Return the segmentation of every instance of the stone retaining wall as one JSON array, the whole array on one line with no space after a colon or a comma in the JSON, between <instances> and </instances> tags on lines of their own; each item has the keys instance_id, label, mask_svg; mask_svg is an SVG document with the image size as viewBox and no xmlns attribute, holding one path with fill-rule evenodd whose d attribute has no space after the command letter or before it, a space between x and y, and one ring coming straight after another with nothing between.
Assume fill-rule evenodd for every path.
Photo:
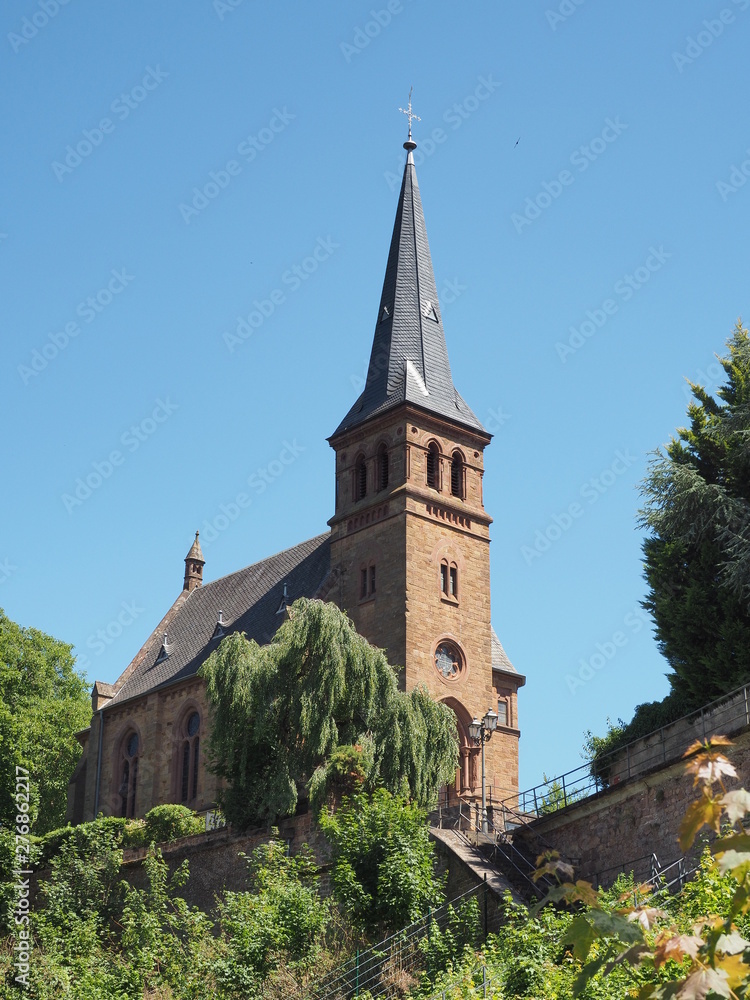
<instances>
[{"instance_id":1,"label":"stone retaining wall","mask_svg":"<svg viewBox=\"0 0 750 1000\"><path fill-rule=\"evenodd\" d=\"M746 687L686 718L681 719L650 734L633 743L624 751L616 755L613 763L609 769L609 782L616 783L643 774L680 758L685 749L696 740L703 741L709 736L717 734L729 735L742 730L750 724L750 690Z\"/></svg>"},{"instance_id":2,"label":"stone retaining wall","mask_svg":"<svg viewBox=\"0 0 750 1000\"><path fill-rule=\"evenodd\" d=\"M677 840L679 827L688 805L697 795L692 776L685 773L685 761L678 761L642 776L612 785L597 797L573 804L536 820L516 830L513 835L514 843L534 857L551 848L557 850L563 858L574 864L577 877L608 884L614 881L618 870L633 870L645 876L648 870L648 857L654 852L663 866L682 856ZM737 770L739 779L729 779L727 783L730 787L750 786L750 730L745 729L727 749L727 755ZM693 860L700 854L701 847L698 843L688 855Z\"/></svg>"},{"instance_id":3,"label":"stone retaining wall","mask_svg":"<svg viewBox=\"0 0 750 1000\"><path fill-rule=\"evenodd\" d=\"M208 914L216 909L216 897L227 891L239 892L248 890L247 865L241 853L249 854L257 847L271 838L271 831L265 827L241 833L233 833L227 828L184 838L161 846L162 855L172 873L187 859L191 876L179 895ZM313 821L310 813L285 820L279 829L278 839L289 842L291 853L295 853L306 843L311 847L320 868L322 894L327 896L330 891L329 868L326 840ZM143 861L147 852L146 848L124 850L122 875L133 887L146 888L146 875Z\"/></svg>"}]
</instances>

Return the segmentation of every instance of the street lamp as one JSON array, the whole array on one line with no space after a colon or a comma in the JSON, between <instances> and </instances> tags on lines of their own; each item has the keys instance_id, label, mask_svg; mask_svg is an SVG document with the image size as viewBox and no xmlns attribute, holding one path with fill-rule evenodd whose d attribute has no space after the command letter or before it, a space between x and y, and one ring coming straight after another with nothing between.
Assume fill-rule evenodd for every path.
<instances>
[{"instance_id":1,"label":"street lamp","mask_svg":"<svg viewBox=\"0 0 750 1000\"><path fill-rule=\"evenodd\" d=\"M481 721L475 717L468 728L470 737L475 744L481 747L482 815L482 833L488 833L486 806L485 761L485 744L490 740L498 725L498 714L489 708Z\"/></svg>"}]
</instances>

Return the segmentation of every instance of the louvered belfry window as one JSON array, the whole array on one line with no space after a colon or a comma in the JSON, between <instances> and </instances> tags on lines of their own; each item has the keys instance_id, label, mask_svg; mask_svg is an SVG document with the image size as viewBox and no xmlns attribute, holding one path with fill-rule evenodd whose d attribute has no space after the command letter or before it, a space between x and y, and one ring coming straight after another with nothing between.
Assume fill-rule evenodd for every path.
<instances>
[{"instance_id":1,"label":"louvered belfry window","mask_svg":"<svg viewBox=\"0 0 750 1000\"><path fill-rule=\"evenodd\" d=\"M427 455L427 486L433 489L439 489L439 453L436 443L431 443L428 448Z\"/></svg>"},{"instance_id":2,"label":"louvered belfry window","mask_svg":"<svg viewBox=\"0 0 750 1000\"><path fill-rule=\"evenodd\" d=\"M389 480L389 460L388 451L386 445L382 444L378 451L378 460L377 464L378 470L378 490L381 491L387 488Z\"/></svg>"},{"instance_id":3,"label":"louvered belfry window","mask_svg":"<svg viewBox=\"0 0 750 1000\"><path fill-rule=\"evenodd\" d=\"M361 500L366 496L367 490L367 470L364 457L360 455L355 465L355 472L354 476L355 482L354 497L355 501Z\"/></svg>"},{"instance_id":4,"label":"louvered belfry window","mask_svg":"<svg viewBox=\"0 0 750 1000\"><path fill-rule=\"evenodd\" d=\"M464 465L462 457L459 452L455 452L452 458L451 465L451 492L453 496L463 498L464 492L463 486L464 470Z\"/></svg>"}]
</instances>

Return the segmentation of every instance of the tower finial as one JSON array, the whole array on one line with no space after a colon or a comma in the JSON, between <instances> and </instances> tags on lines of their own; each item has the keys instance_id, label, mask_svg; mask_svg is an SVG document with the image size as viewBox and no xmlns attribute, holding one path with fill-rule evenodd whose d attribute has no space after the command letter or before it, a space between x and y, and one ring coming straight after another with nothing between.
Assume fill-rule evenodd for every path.
<instances>
[{"instance_id":1,"label":"tower finial","mask_svg":"<svg viewBox=\"0 0 750 1000\"><path fill-rule=\"evenodd\" d=\"M403 147L409 151L416 149L416 144L412 139L412 120L421 121L421 117L415 114L412 110L412 103L411 98L413 90L413 85L410 89L408 105L407 109L399 108L399 111L407 115L409 120L408 135L408 139Z\"/></svg>"}]
</instances>

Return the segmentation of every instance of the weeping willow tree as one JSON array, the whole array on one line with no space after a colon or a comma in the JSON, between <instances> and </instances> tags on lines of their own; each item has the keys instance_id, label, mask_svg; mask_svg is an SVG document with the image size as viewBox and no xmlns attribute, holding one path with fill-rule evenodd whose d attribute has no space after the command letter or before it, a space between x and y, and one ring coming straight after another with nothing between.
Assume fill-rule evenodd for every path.
<instances>
[{"instance_id":1,"label":"weeping willow tree","mask_svg":"<svg viewBox=\"0 0 750 1000\"><path fill-rule=\"evenodd\" d=\"M227 637L201 668L212 707L212 728L208 746L210 768L225 781L222 804L229 821L240 828L294 812L299 794L321 793L331 755L339 748L354 745L361 749L366 790L381 786L395 793L406 791L419 806L428 807L435 801L439 787L454 777L459 757L455 718L449 707L433 702L424 690L399 692L395 669L389 665L382 650L373 647L353 629L350 619L334 605L300 598L270 644L262 647L238 633Z\"/></svg>"},{"instance_id":2,"label":"weeping willow tree","mask_svg":"<svg viewBox=\"0 0 750 1000\"><path fill-rule=\"evenodd\" d=\"M670 697L682 711L693 709L750 679L750 337L739 321L728 343L728 357L719 359L727 379L714 398L700 385L690 383L694 398L688 409L690 427L680 429L662 454L656 453L642 488L646 501L640 522L652 532L644 543L645 571L650 590L644 605L652 613L660 646L672 669Z\"/></svg>"}]
</instances>

